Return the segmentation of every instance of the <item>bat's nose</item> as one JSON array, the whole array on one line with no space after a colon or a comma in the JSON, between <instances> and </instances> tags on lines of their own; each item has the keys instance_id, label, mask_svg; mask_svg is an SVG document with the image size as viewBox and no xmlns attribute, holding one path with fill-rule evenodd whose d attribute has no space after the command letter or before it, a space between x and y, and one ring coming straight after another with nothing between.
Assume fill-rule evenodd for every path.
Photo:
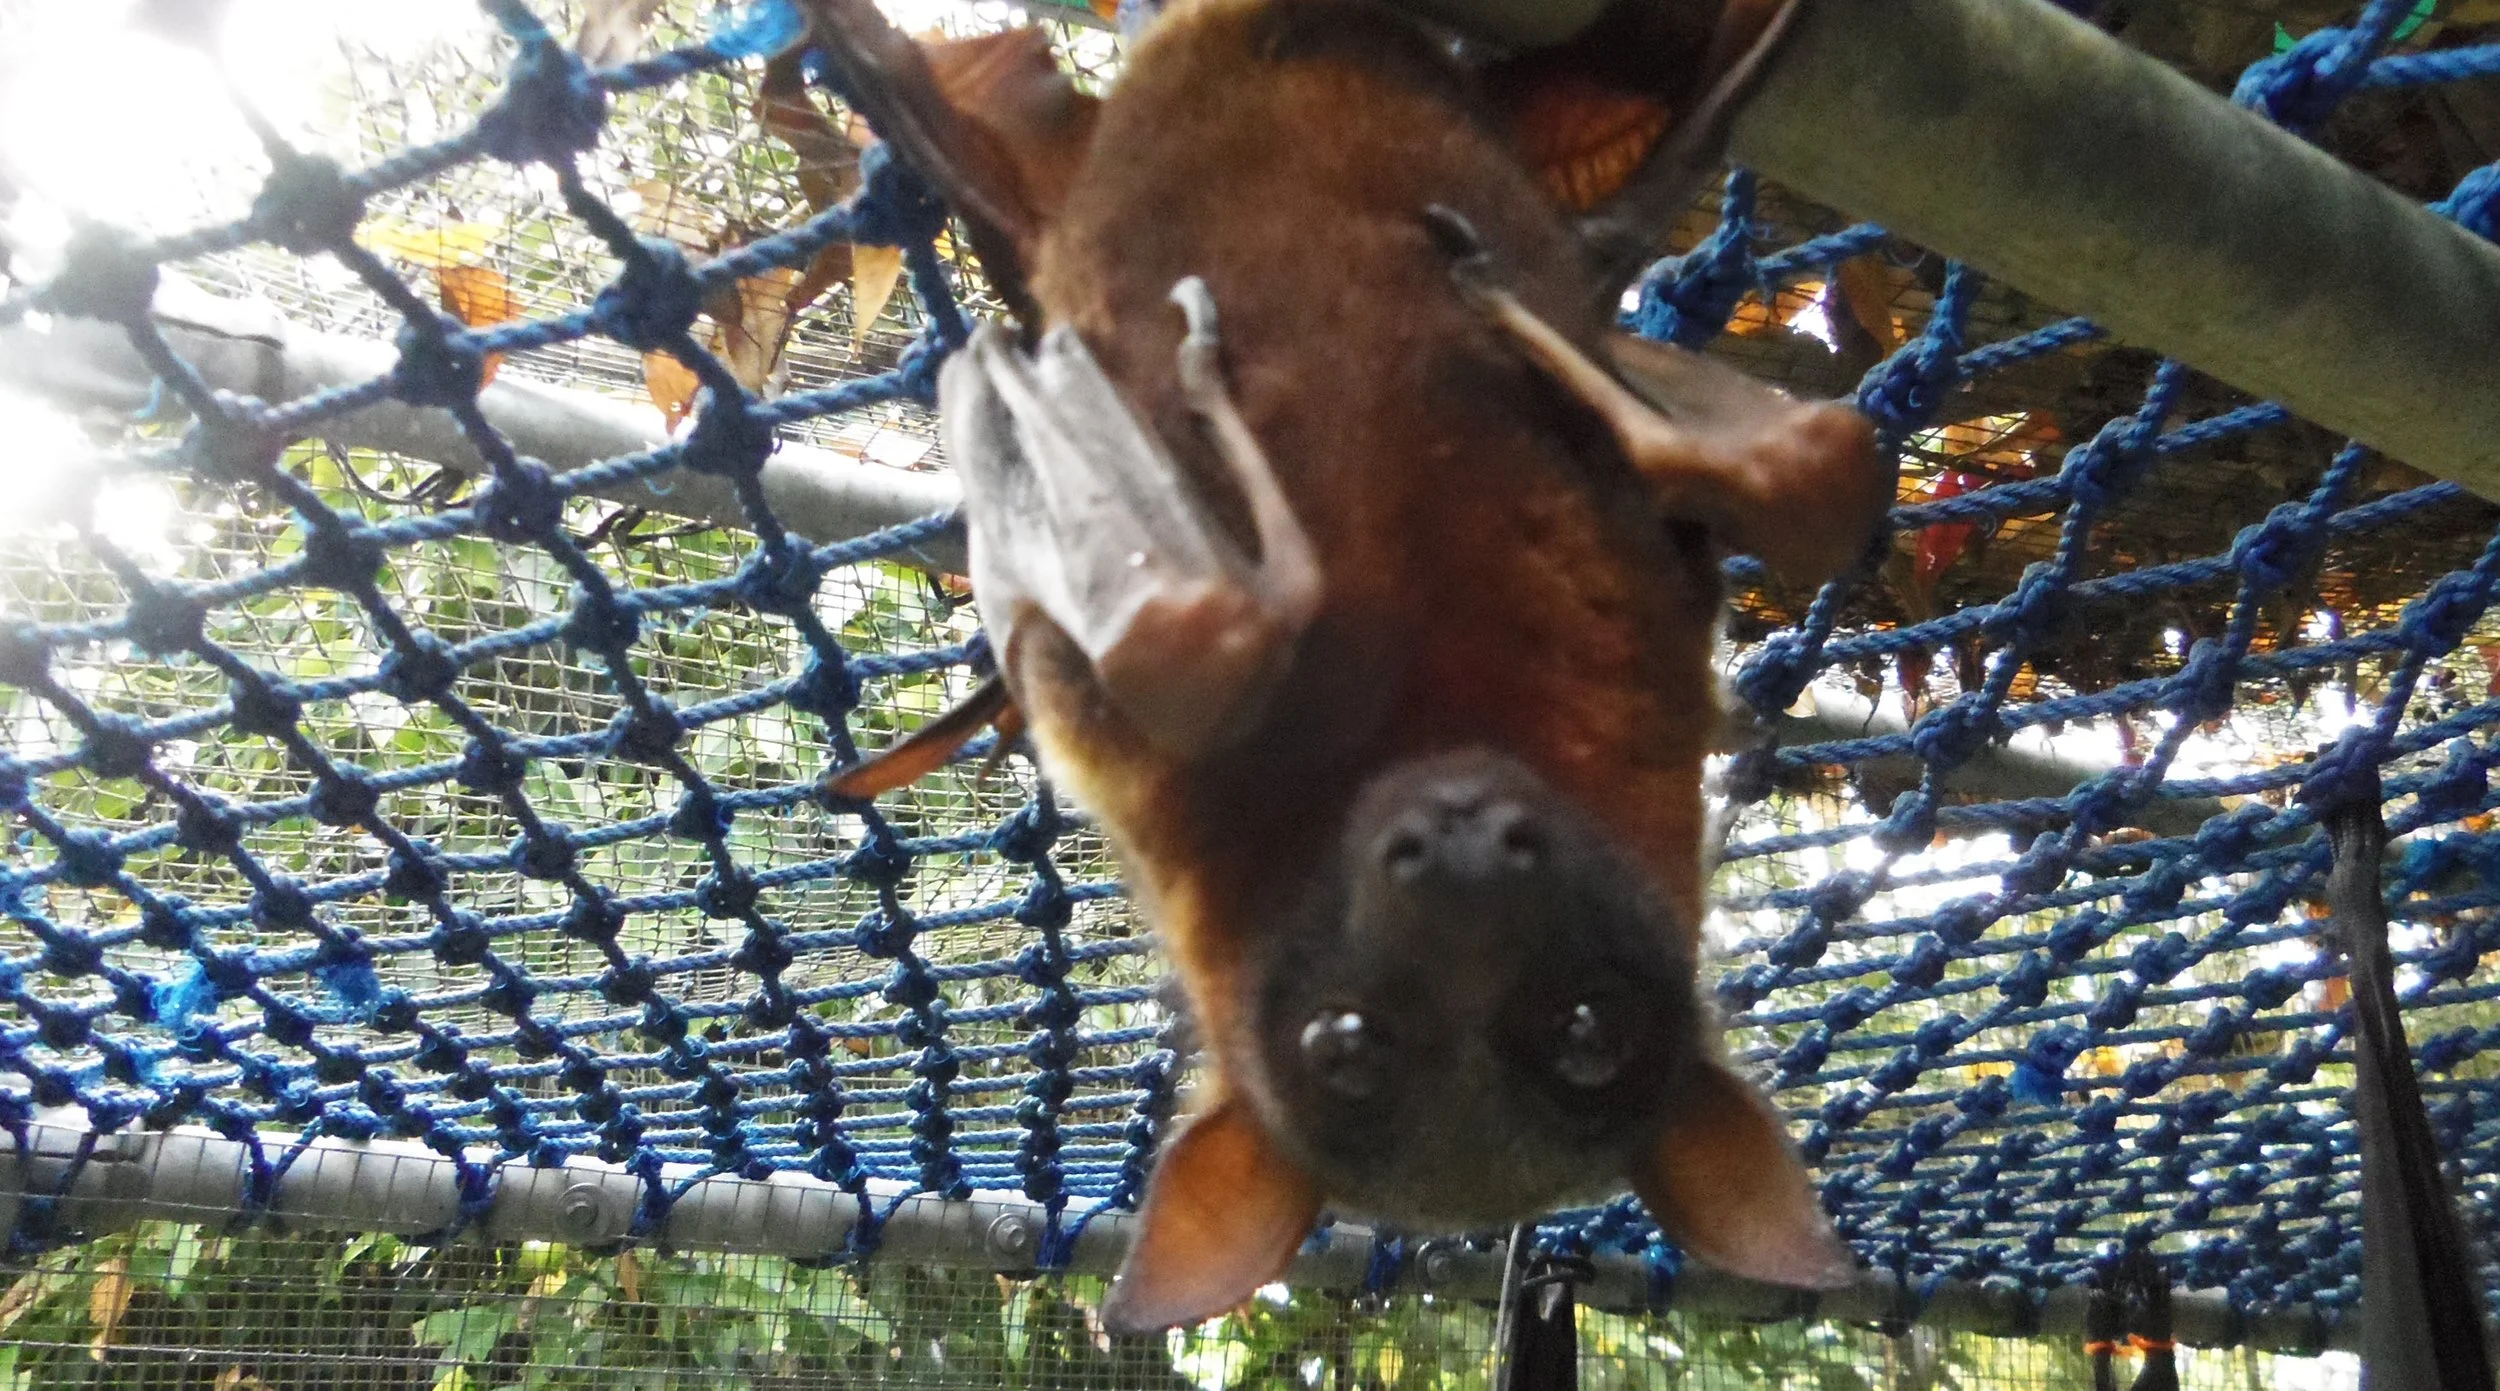
<instances>
[{"instance_id":1,"label":"bat's nose","mask_svg":"<svg viewBox=\"0 0 2500 1391\"><path fill-rule=\"evenodd\" d=\"M1484 889L1534 878L1546 867L1551 851L1551 836L1534 809L1480 777L1459 776L1440 780L1422 790L1407 809L1392 820L1375 844L1379 865L1389 883L1411 893L1430 894Z\"/></svg>"}]
</instances>

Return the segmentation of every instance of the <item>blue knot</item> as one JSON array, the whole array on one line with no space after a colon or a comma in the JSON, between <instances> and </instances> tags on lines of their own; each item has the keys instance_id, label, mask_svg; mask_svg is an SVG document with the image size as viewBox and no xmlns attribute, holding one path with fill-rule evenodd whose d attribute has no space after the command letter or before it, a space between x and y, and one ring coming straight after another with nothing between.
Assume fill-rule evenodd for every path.
<instances>
[{"instance_id":1,"label":"blue knot","mask_svg":"<svg viewBox=\"0 0 2500 1391\"><path fill-rule=\"evenodd\" d=\"M2487 238L2500 238L2500 162L2480 167L2465 177L2446 199L2432 206L2434 211Z\"/></svg>"},{"instance_id":2,"label":"blue knot","mask_svg":"<svg viewBox=\"0 0 2500 1391\"><path fill-rule=\"evenodd\" d=\"M2263 522L2243 529L2236 537L2229 557L2250 589L2258 595L2270 594L2290 584L2315 561L2326 545L2323 528L2311 522L2306 508L2292 502L2276 506Z\"/></svg>"},{"instance_id":3,"label":"blue knot","mask_svg":"<svg viewBox=\"0 0 2500 1391\"><path fill-rule=\"evenodd\" d=\"M1792 707L1817 670L1802 634L1782 631L1765 642L1735 681L1736 692L1760 715L1775 715Z\"/></svg>"},{"instance_id":4,"label":"blue knot","mask_svg":"<svg viewBox=\"0 0 2500 1391\"><path fill-rule=\"evenodd\" d=\"M2144 982L2123 977L2112 980L2087 1013L2087 1020L2095 1029L2107 1033L2122 1030L2134 1021L2140 1011Z\"/></svg>"},{"instance_id":5,"label":"blue knot","mask_svg":"<svg viewBox=\"0 0 2500 1391\"><path fill-rule=\"evenodd\" d=\"M1020 808L997 827L989 839L990 848L1010 863L1036 865L1047 857L1063 829L1064 824L1055 803L1047 798L1037 798Z\"/></svg>"},{"instance_id":6,"label":"blue knot","mask_svg":"<svg viewBox=\"0 0 2500 1391\"><path fill-rule=\"evenodd\" d=\"M92 829L77 829L63 834L56 845L60 881L76 888L99 889L112 886L117 882L125 864L125 852L117 846L109 832Z\"/></svg>"},{"instance_id":7,"label":"blue knot","mask_svg":"<svg viewBox=\"0 0 2500 1391\"><path fill-rule=\"evenodd\" d=\"M2382 753L2368 726L2356 726L2348 730L2314 761L2298 792L2298 800L2304 804L2324 808L2337 807L2378 795L2377 763Z\"/></svg>"},{"instance_id":8,"label":"blue knot","mask_svg":"<svg viewBox=\"0 0 2500 1391\"><path fill-rule=\"evenodd\" d=\"M411 704L439 699L449 694L462 670L450 643L431 631L416 629L384 656L377 673L379 690L394 699Z\"/></svg>"},{"instance_id":9,"label":"blue knot","mask_svg":"<svg viewBox=\"0 0 2500 1391\"><path fill-rule=\"evenodd\" d=\"M79 225L64 248L61 271L37 298L45 311L67 317L93 318L134 325L147 320L160 274L155 260L133 234L100 224Z\"/></svg>"},{"instance_id":10,"label":"blue knot","mask_svg":"<svg viewBox=\"0 0 2500 1391\"><path fill-rule=\"evenodd\" d=\"M664 240L645 236L637 240L635 252L626 256L618 278L598 292L591 309L592 323L599 331L640 352L654 352L679 343L704 306L705 290L680 247Z\"/></svg>"},{"instance_id":11,"label":"blue knot","mask_svg":"<svg viewBox=\"0 0 2500 1391\"><path fill-rule=\"evenodd\" d=\"M492 539L514 544L545 540L558 530L569 495L545 464L527 457L498 471L472 502L472 510L482 530Z\"/></svg>"},{"instance_id":12,"label":"blue knot","mask_svg":"<svg viewBox=\"0 0 2500 1391\"><path fill-rule=\"evenodd\" d=\"M416 841L392 851L388 859L383 887L386 894L403 901L433 899L448 886L448 873L434 847L423 841Z\"/></svg>"},{"instance_id":13,"label":"blue knot","mask_svg":"<svg viewBox=\"0 0 2500 1391\"><path fill-rule=\"evenodd\" d=\"M890 141L880 141L861 152L858 165L863 187L852 203L852 225L856 243L908 248L927 246L945 228L949 213L919 174L893 155Z\"/></svg>"},{"instance_id":14,"label":"blue knot","mask_svg":"<svg viewBox=\"0 0 2500 1391\"><path fill-rule=\"evenodd\" d=\"M567 909L561 927L566 935L596 945L612 945L623 927L626 914L603 890L594 888L577 889L573 902Z\"/></svg>"},{"instance_id":15,"label":"blue knot","mask_svg":"<svg viewBox=\"0 0 2500 1391\"><path fill-rule=\"evenodd\" d=\"M195 961L182 973L158 983L151 992L151 1005L157 1021L170 1032L178 1033L192 1025L194 1021L215 1011L224 999L209 978L203 965Z\"/></svg>"},{"instance_id":16,"label":"blue knot","mask_svg":"<svg viewBox=\"0 0 2500 1391\"><path fill-rule=\"evenodd\" d=\"M642 703L620 713L611 726L612 746L618 754L633 761L649 764L664 764L670 761L686 733L684 721L667 701L652 695Z\"/></svg>"},{"instance_id":17,"label":"blue knot","mask_svg":"<svg viewBox=\"0 0 2500 1391\"><path fill-rule=\"evenodd\" d=\"M370 527L334 517L309 528L305 536L302 559L304 579L311 585L351 593L364 590L384 563L385 549L380 534Z\"/></svg>"},{"instance_id":18,"label":"blue knot","mask_svg":"<svg viewBox=\"0 0 2500 1391\"><path fill-rule=\"evenodd\" d=\"M1908 344L1869 372L1856 393L1856 406L1887 436L1899 438L1925 428L1942 410L1946 396L1966 378L1960 359L1958 334L1937 331L1946 322L1940 317L1926 334Z\"/></svg>"},{"instance_id":19,"label":"blue knot","mask_svg":"<svg viewBox=\"0 0 2500 1391\"><path fill-rule=\"evenodd\" d=\"M2190 724L2202 724L2227 716L2233 707L2238 671L2231 647L2218 639L2199 639L2191 649L2186 663L2161 703Z\"/></svg>"},{"instance_id":20,"label":"blue knot","mask_svg":"<svg viewBox=\"0 0 2500 1391\"><path fill-rule=\"evenodd\" d=\"M2478 812L2489 791L2489 777L2478 756L2478 750L2471 739L2461 737L2451 742L2446 760L2438 773L2416 792L2420 807L2429 821L2448 820Z\"/></svg>"},{"instance_id":21,"label":"blue knot","mask_svg":"<svg viewBox=\"0 0 2500 1391\"><path fill-rule=\"evenodd\" d=\"M640 630L640 614L637 609L619 600L614 591L603 585L595 590L577 584L571 592L571 606L561 631L563 639L577 651L604 654L620 654L637 640Z\"/></svg>"},{"instance_id":22,"label":"blue knot","mask_svg":"<svg viewBox=\"0 0 2500 1391\"><path fill-rule=\"evenodd\" d=\"M1708 238L1683 256L1663 261L1642 278L1631 323L1642 336L1697 350L1723 331L1746 293L1765 288L1764 278L1752 250L1752 210L1758 194L1758 177L1742 168L1731 171L1723 190L1720 221Z\"/></svg>"},{"instance_id":23,"label":"blue knot","mask_svg":"<svg viewBox=\"0 0 2500 1391\"><path fill-rule=\"evenodd\" d=\"M235 678L229 697L231 707L230 724L237 733L272 739L285 739L293 734L302 716L302 701L292 692L273 684L259 672L247 670Z\"/></svg>"},{"instance_id":24,"label":"blue knot","mask_svg":"<svg viewBox=\"0 0 2500 1391\"><path fill-rule=\"evenodd\" d=\"M742 565L735 582L738 598L756 611L792 619L810 612L827 570L808 547L785 540L780 544L761 547ZM811 671L819 662L811 652Z\"/></svg>"},{"instance_id":25,"label":"blue knot","mask_svg":"<svg viewBox=\"0 0 2500 1391\"><path fill-rule=\"evenodd\" d=\"M435 313L428 322L412 317L403 322L395 336L398 357L390 377L394 397L419 408L455 408L473 402L484 386L487 355L457 323Z\"/></svg>"},{"instance_id":26,"label":"blue knot","mask_svg":"<svg viewBox=\"0 0 2500 1391\"><path fill-rule=\"evenodd\" d=\"M545 823L516 836L507 853L513 868L525 877L547 881L560 880L572 871L577 861L577 847L565 827L554 823Z\"/></svg>"},{"instance_id":27,"label":"blue knot","mask_svg":"<svg viewBox=\"0 0 2500 1391\"><path fill-rule=\"evenodd\" d=\"M466 745L455 769L455 776L464 786L479 792L500 796L517 791L527 773L528 761L526 757L512 750L499 738L491 743L481 738L473 738Z\"/></svg>"},{"instance_id":28,"label":"blue knot","mask_svg":"<svg viewBox=\"0 0 2500 1391\"><path fill-rule=\"evenodd\" d=\"M2231 96L2234 103L2256 111L2288 130L2305 135L2323 123L2360 85L2367 75L2366 63L2354 62L2339 65L2333 61L2344 48L2351 31L2327 27L2304 37L2286 52L2257 61L2244 71Z\"/></svg>"},{"instance_id":29,"label":"blue knot","mask_svg":"<svg viewBox=\"0 0 2500 1391\"><path fill-rule=\"evenodd\" d=\"M79 761L93 777L108 780L140 777L149 770L154 745L143 732L144 726L130 717L107 713L99 713L80 752Z\"/></svg>"},{"instance_id":30,"label":"blue knot","mask_svg":"<svg viewBox=\"0 0 2500 1391\"><path fill-rule=\"evenodd\" d=\"M724 20L714 29L705 44L714 52L729 58L753 58L773 56L797 42L806 34L806 21L791 0L757 0Z\"/></svg>"},{"instance_id":31,"label":"blue knot","mask_svg":"<svg viewBox=\"0 0 2500 1391\"><path fill-rule=\"evenodd\" d=\"M754 913L762 891L752 873L734 865L718 866L697 882L694 895L696 905L709 917L716 920L743 919Z\"/></svg>"},{"instance_id":32,"label":"blue knot","mask_svg":"<svg viewBox=\"0 0 2500 1391\"><path fill-rule=\"evenodd\" d=\"M510 164L543 163L561 169L597 145L606 117L608 96L594 82L578 55L543 33L524 42L508 73L506 89L494 107L481 116L476 128L483 149Z\"/></svg>"},{"instance_id":33,"label":"blue knot","mask_svg":"<svg viewBox=\"0 0 2500 1391\"><path fill-rule=\"evenodd\" d=\"M708 387L703 394L704 405L680 453L682 465L691 472L735 480L757 478L779 443L773 426L751 409L745 396L722 397Z\"/></svg>"},{"instance_id":34,"label":"blue knot","mask_svg":"<svg viewBox=\"0 0 2500 1391\"><path fill-rule=\"evenodd\" d=\"M2259 1011L2275 1009L2299 992L2304 983L2298 974L2280 967L2262 967L2246 976L2242 983L2242 993Z\"/></svg>"},{"instance_id":35,"label":"blue knot","mask_svg":"<svg viewBox=\"0 0 2500 1391\"><path fill-rule=\"evenodd\" d=\"M330 158L282 149L275 154L270 175L255 198L248 221L261 236L298 255L307 257L346 246L351 241L365 209L364 194L348 181L341 167Z\"/></svg>"},{"instance_id":36,"label":"blue knot","mask_svg":"<svg viewBox=\"0 0 2500 1391\"><path fill-rule=\"evenodd\" d=\"M1907 855L1926 849L1934 840L1936 833L1936 810L1934 799L1921 790L1912 789L1897 796L1885 822L1875 831L1873 837L1877 846L1888 854Z\"/></svg>"},{"instance_id":37,"label":"blue knot","mask_svg":"<svg viewBox=\"0 0 2500 1391\"><path fill-rule=\"evenodd\" d=\"M2129 969L2140 980L2149 985L2160 985L2174 978L2185 966L2194 953L2188 940L2180 933L2173 931L2156 938L2148 938L2140 943L2129 958Z\"/></svg>"},{"instance_id":38,"label":"blue knot","mask_svg":"<svg viewBox=\"0 0 2500 1391\"><path fill-rule=\"evenodd\" d=\"M1967 695L1921 719L1911 732L1912 749L1932 767L1949 768L1959 765L2003 731L1999 712L1977 695Z\"/></svg>"},{"instance_id":39,"label":"blue knot","mask_svg":"<svg viewBox=\"0 0 2500 1391\"><path fill-rule=\"evenodd\" d=\"M2419 655L2436 658L2454 650L2483 614L2492 600L2487 582L2470 570L2446 574L2404 611L2403 628L2409 648Z\"/></svg>"},{"instance_id":40,"label":"blue knot","mask_svg":"<svg viewBox=\"0 0 2500 1391\"><path fill-rule=\"evenodd\" d=\"M1950 951L1942 941L1933 934L1921 933L1911 944L1908 950L1896 959L1891 972L1892 978L1904 987L1919 990L1929 989L1941 982L1952 959Z\"/></svg>"},{"instance_id":41,"label":"blue knot","mask_svg":"<svg viewBox=\"0 0 2500 1391\"><path fill-rule=\"evenodd\" d=\"M2022 1008L2034 1008L2043 1003L2050 983L2058 972L2047 957L2037 951L2028 951L2000 972L1997 983L2001 995L2010 1002Z\"/></svg>"},{"instance_id":42,"label":"blue knot","mask_svg":"<svg viewBox=\"0 0 2500 1391\"><path fill-rule=\"evenodd\" d=\"M260 403L218 392L219 409L201 415L184 434L176 453L183 470L204 481L239 484L268 482L275 474L289 440L260 421Z\"/></svg>"},{"instance_id":43,"label":"blue knot","mask_svg":"<svg viewBox=\"0 0 2500 1391\"><path fill-rule=\"evenodd\" d=\"M792 708L815 715L831 724L838 724L859 702L862 693L859 681L837 646L830 653L812 648L806 663L786 699Z\"/></svg>"},{"instance_id":44,"label":"blue knot","mask_svg":"<svg viewBox=\"0 0 2500 1391\"><path fill-rule=\"evenodd\" d=\"M733 814L709 786L689 787L668 820L670 833L681 839L707 843L720 839L733 825Z\"/></svg>"},{"instance_id":45,"label":"blue knot","mask_svg":"<svg viewBox=\"0 0 2500 1391\"><path fill-rule=\"evenodd\" d=\"M316 782L308 799L308 808L316 822L335 827L355 827L373 824L380 804L381 791L374 779L364 770L339 764Z\"/></svg>"},{"instance_id":46,"label":"blue knot","mask_svg":"<svg viewBox=\"0 0 2500 1391\"><path fill-rule=\"evenodd\" d=\"M2067 1071L2082 1054L2088 1040L2082 1031L2068 1025L2060 1025L2040 1032L2028 1044L2011 1077L2011 1089L2018 1099L2035 1105L2062 1106L2065 1100Z\"/></svg>"},{"instance_id":47,"label":"blue knot","mask_svg":"<svg viewBox=\"0 0 2500 1391\"><path fill-rule=\"evenodd\" d=\"M0 619L0 684L24 688L40 687L49 680L49 661L52 654L51 643L36 625L25 619Z\"/></svg>"},{"instance_id":48,"label":"blue knot","mask_svg":"<svg viewBox=\"0 0 2500 1391\"><path fill-rule=\"evenodd\" d=\"M204 639L205 607L185 591L151 585L134 595L124 615L123 628L132 643L151 656L170 657L195 649Z\"/></svg>"},{"instance_id":49,"label":"blue knot","mask_svg":"<svg viewBox=\"0 0 2500 1391\"><path fill-rule=\"evenodd\" d=\"M2037 897L2053 892L2064 880L2071 867L2072 853L2063 838L2053 833L2044 832L2035 838L2031 846L2000 878L2007 893Z\"/></svg>"},{"instance_id":50,"label":"blue knot","mask_svg":"<svg viewBox=\"0 0 2500 1391\"><path fill-rule=\"evenodd\" d=\"M913 866L913 856L891 832L881 826L841 863L843 876L874 888L890 889L899 885Z\"/></svg>"}]
</instances>

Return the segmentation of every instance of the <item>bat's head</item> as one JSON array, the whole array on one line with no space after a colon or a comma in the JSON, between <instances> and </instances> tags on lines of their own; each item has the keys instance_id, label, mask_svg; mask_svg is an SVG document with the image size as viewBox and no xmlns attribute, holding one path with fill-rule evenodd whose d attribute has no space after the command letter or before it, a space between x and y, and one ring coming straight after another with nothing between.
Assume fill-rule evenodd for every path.
<instances>
[{"instance_id":1,"label":"bat's head","mask_svg":"<svg viewBox=\"0 0 2500 1391\"><path fill-rule=\"evenodd\" d=\"M1257 1051L1234 1076L1292 1158L1343 1208L1416 1230L1460 1230L1499 1225L1562 1202L1620 1191L1639 1147L1657 1133L1672 1097L1701 1058L1693 962L1655 889L1590 820L1517 759L1484 748L1404 761L1375 776L1348 816L1334 866L1318 875L1303 913L1254 945L1248 990Z\"/></svg>"},{"instance_id":2,"label":"bat's head","mask_svg":"<svg viewBox=\"0 0 2500 1391\"><path fill-rule=\"evenodd\" d=\"M1227 1050L1223 1094L1165 1149L1128 1266L1103 1313L1119 1327L1156 1328L1216 1313L1277 1273L1322 1207L1415 1231L1482 1230L1631 1187L1682 1246L1724 1270L1791 1286L1830 1288L1851 1279L1850 1257L1831 1232L1775 1112L1708 1047L1687 931L1640 867L1586 814L1515 757L1480 747L1406 759L1374 775L1345 818L1330 864L1315 867L1307 900L1253 945L1236 989L1247 1041Z\"/></svg>"}]
</instances>

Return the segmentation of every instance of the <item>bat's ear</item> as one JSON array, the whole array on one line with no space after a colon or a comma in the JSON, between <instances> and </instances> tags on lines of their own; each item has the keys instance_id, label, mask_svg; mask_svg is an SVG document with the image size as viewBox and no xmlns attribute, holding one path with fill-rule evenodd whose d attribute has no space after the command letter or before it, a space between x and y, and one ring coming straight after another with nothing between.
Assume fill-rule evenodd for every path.
<instances>
[{"instance_id":1,"label":"bat's ear","mask_svg":"<svg viewBox=\"0 0 2500 1391\"><path fill-rule=\"evenodd\" d=\"M1230 1098L1196 1118L1167 1146L1156 1166L1137 1224L1139 1234L1100 1310L1105 1328L1115 1333L1150 1333L1211 1318L1243 1302L1262 1285L1281 1277L1317 1219L1321 1199L1314 1183L1278 1151L1247 1104Z\"/></svg>"},{"instance_id":2,"label":"bat's ear","mask_svg":"<svg viewBox=\"0 0 2500 1391\"><path fill-rule=\"evenodd\" d=\"M1679 1093L1669 1126L1649 1155L1646 1170L1633 1174L1633 1188L1666 1233L1688 1252L1725 1272L1766 1283L1808 1290L1841 1289L1856 1279L1852 1255L1833 1232L1775 1111L1753 1088L1715 1061L1705 1060L1696 1067L1687 1089Z\"/></svg>"},{"instance_id":3,"label":"bat's ear","mask_svg":"<svg viewBox=\"0 0 2500 1391\"><path fill-rule=\"evenodd\" d=\"M891 26L869 0L806 0L814 40L876 135L892 144L972 227L979 252L994 274L1020 287L1022 264L1059 206L1091 141L1100 102L1079 90L1055 62L1046 36L1038 29L1011 30L962 40L918 42Z\"/></svg>"},{"instance_id":4,"label":"bat's ear","mask_svg":"<svg viewBox=\"0 0 2500 1391\"><path fill-rule=\"evenodd\" d=\"M1816 585L1843 571L1869 551L1895 495L1897 470L1878 454L1873 426L1861 413L1835 402L1801 402L1703 354L1621 333L1607 335L1602 366L1508 292L1486 282L1482 261L1461 256L1454 268L1461 290L1530 361L1606 425L1624 456L1649 486L1664 516L1701 525L1728 548L1758 556L1792 584ZM1444 235L1465 250L1466 230L1436 208Z\"/></svg>"},{"instance_id":5,"label":"bat's ear","mask_svg":"<svg viewBox=\"0 0 2500 1391\"><path fill-rule=\"evenodd\" d=\"M1628 384L1653 415L1638 426L1609 420L1668 514L1703 523L1731 549L1757 556L1793 585L1816 586L1847 569L1868 551L1896 498L1897 468L1879 455L1871 421L1843 403L1794 399L1711 357L1627 334L1610 334L1605 347L1616 377Z\"/></svg>"},{"instance_id":6,"label":"bat's ear","mask_svg":"<svg viewBox=\"0 0 2500 1391\"><path fill-rule=\"evenodd\" d=\"M1616 3L1591 29L1566 46L1531 53L1497 64L1487 74L1488 87L1507 118L1516 146L1558 204L1587 217L1613 281L1688 208L1721 165L1732 119L1803 0L1725 0L1716 7L1694 0L1672 3Z\"/></svg>"}]
</instances>

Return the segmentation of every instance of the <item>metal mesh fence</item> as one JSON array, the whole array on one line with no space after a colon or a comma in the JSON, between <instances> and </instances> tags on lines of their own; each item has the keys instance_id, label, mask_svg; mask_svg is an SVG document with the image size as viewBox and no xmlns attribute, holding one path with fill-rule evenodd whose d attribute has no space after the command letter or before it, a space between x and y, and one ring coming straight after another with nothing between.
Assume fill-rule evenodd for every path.
<instances>
[{"instance_id":1,"label":"metal mesh fence","mask_svg":"<svg viewBox=\"0 0 2500 1391\"><path fill-rule=\"evenodd\" d=\"M1481 1303L1413 1294L1380 1301L1281 1287L1212 1324L1154 1339L1110 1338L1092 1317L1102 1281L1077 1275L1027 1279L882 1261L858 1268L817 1268L756 1255L593 1254L559 1245L424 1247L399 1238L225 1233L215 1224L154 1223L82 1248L0 1268L0 1385L220 1391L488 1391L492 1388L671 1388L770 1391L850 1387L1097 1391L1484 1391L1492 1385L1494 1309ZM1581 1310L1580 1383L1594 1391L2084 1391L2091 1366L2075 1342L1793 1321L1763 1324ZM2252 1352L2184 1350L2180 1369L2187 1391L2349 1391L2358 1384L2349 1357L2303 1360Z\"/></svg>"}]
</instances>

